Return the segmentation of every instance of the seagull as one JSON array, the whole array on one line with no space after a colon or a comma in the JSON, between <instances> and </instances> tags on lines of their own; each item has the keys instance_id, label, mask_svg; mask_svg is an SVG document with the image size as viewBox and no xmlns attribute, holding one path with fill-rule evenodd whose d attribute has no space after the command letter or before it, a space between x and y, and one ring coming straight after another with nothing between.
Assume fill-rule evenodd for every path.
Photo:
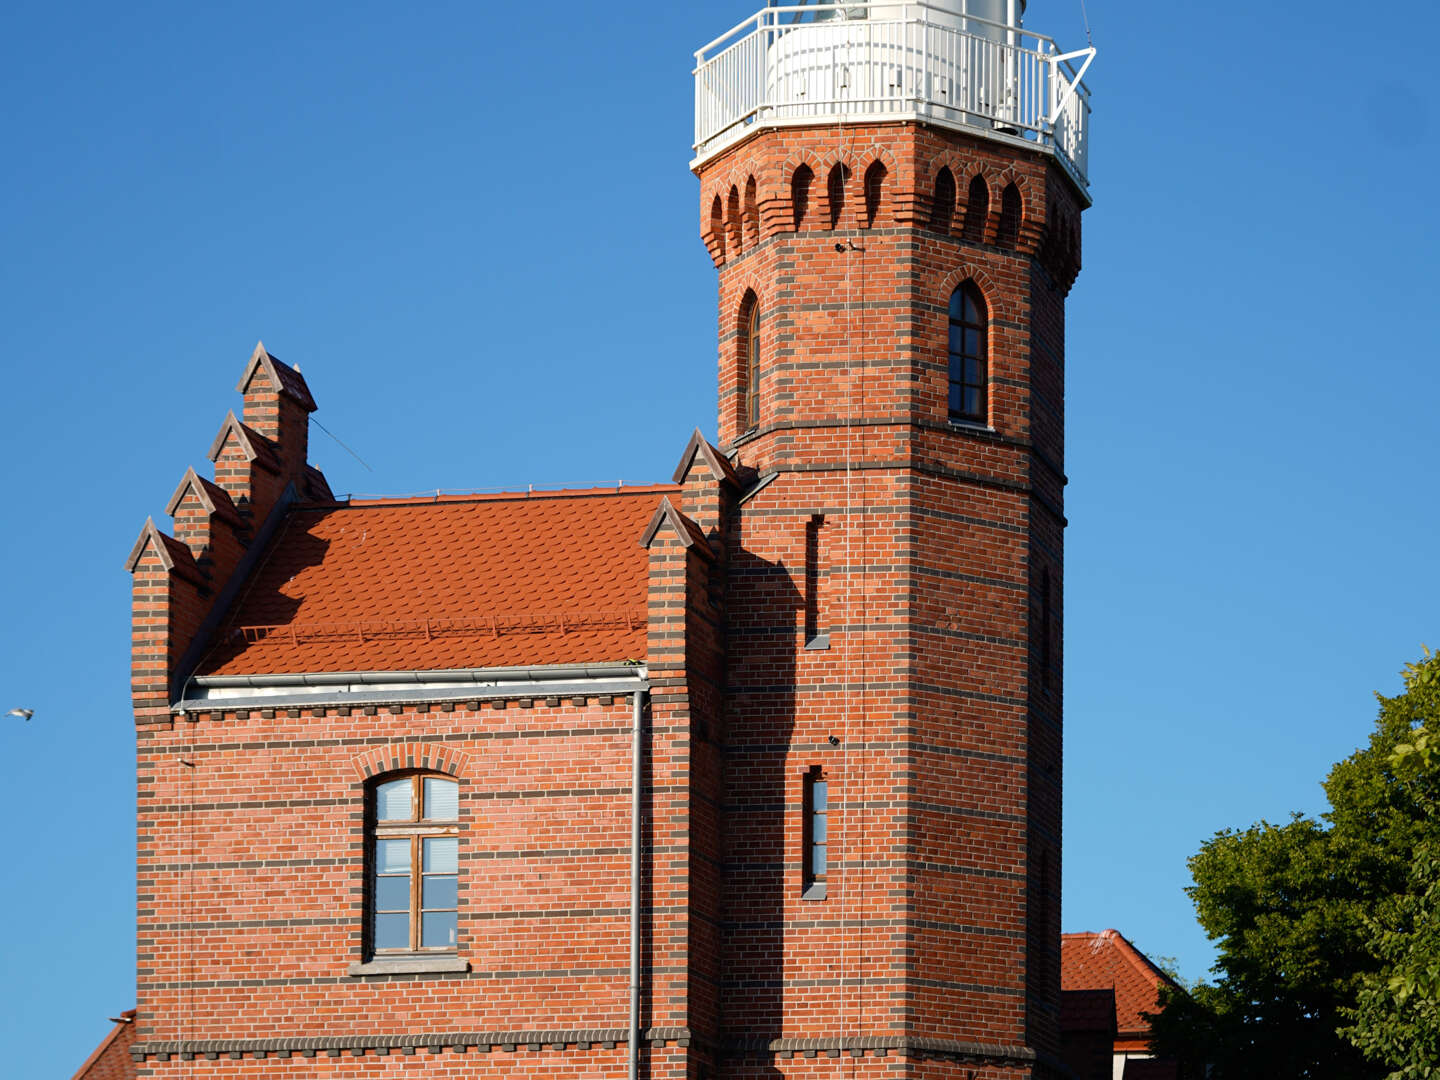
<instances>
[{"instance_id":1,"label":"seagull","mask_svg":"<svg viewBox=\"0 0 1440 1080\"><path fill-rule=\"evenodd\" d=\"M34 710L27 708L13 708L5 715L19 717L28 722L33 715Z\"/></svg>"}]
</instances>

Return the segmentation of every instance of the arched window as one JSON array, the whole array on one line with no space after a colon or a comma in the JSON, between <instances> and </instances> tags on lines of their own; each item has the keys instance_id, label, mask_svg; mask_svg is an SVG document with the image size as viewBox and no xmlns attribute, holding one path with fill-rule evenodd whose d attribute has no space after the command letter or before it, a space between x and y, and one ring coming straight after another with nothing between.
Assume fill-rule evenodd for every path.
<instances>
[{"instance_id":1,"label":"arched window","mask_svg":"<svg viewBox=\"0 0 1440 1080\"><path fill-rule=\"evenodd\" d=\"M813 170L807 165L802 164L793 172L791 184L791 195L793 222L793 229L798 232L801 228L808 210L811 186L814 178Z\"/></svg>"},{"instance_id":2,"label":"arched window","mask_svg":"<svg viewBox=\"0 0 1440 1080\"><path fill-rule=\"evenodd\" d=\"M760 398L759 391L762 344L759 301L753 293L748 293L742 306L741 331L741 368L743 384L743 410L741 430L748 431L758 427Z\"/></svg>"},{"instance_id":3,"label":"arched window","mask_svg":"<svg viewBox=\"0 0 1440 1080\"><path fill-rule=\"evenodd\" d=\"M988 321L984 299L973 282L967 281L960 285L951 296L949 306L949 383L948 410L950 419L984 423L988 412L987 389L988 382L987 353Z\"/></svg>"},{"instance_id":4,"label":"arched window","mask_svg":"<svg viewBox=\"0 0 1440 1080\"><path fill-rule=\"evenodd\" d=\"M411 773L381 777L371 786L368 819L368 952L377 957L400 954L456 952L457 947L458 897L459 784L453 779L434 774Z\"/></svg>"},{"instance_id":5,"label":"arched window","mask_svg":"<svg viewBox=\"0 0 1440 1080\"><path fill-rule=\"evenodd\" d=\"M942 167L936 177L931 209L931 228L935 231L947 235L950 231L956 199L956 188L953 174L948 167Z\"/></svg>"}]
</instances>

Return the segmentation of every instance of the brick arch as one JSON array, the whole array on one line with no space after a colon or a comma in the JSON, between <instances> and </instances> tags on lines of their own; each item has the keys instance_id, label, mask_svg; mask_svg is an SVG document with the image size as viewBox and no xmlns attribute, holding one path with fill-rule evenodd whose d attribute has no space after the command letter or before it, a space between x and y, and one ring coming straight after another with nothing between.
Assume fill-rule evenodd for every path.
<instances>
[{"instance_id":1,"label":"brick arch","mask_svg":"<svg viewBox=\"0 0 1440 1080\"><path fill-rule=\"evenodd\" d=\"M852 164L837 155L836 159L827 164L823 176L824 226L829 229L839 229L852 227L857 199L853 190L857 175ZM845 212L847 205L850 209L851 219L847 221Z\"/></svg>"},{"instance_id":2,"label":"brick arch","mask_svg":"<svg viewBox=\"0 0 1440 1080\"><path fill-rule=\"evenodd\" d=\"M732 249L737 258L745 251L745 241L742 217L742 198L740 186L731 183L725 201L725 223L727 248Z\"/></svg>"},{"instance_id":3,"label":"brick arch","mask_svg":"<svg viewBox=\"0 0 1440 1080\"><path fill-rule=\"evenodd\" d=\"M441 773L458 778L462 778L470 764L468 755L457 749L440 743L424 742L401 742L369 748L351 760L360 783L364 783L377 776L389 772L413 769Z\"/></svg>"},{"instance_id":4,"label":"brick arch","mask_svg":"<svg viewBox=\"0 0 1440 1080\"><path fill-rule=\"evenodd\" d=\"M746 245L751 248L759 246L761 235L759 216L759 187L754 174L750 173L746 176L742 190L742 222Z\"/></svg>"},{"instance_id":5,"label":"brick arch","mask_svg":"<svg viewBox=\"0 0 1440 1080\"><path fill-rule=\"evenodd\" d=\"M917 190L917 194L923 197L928 208L926 223L928 227L947 236L953 234L959 199L959 187L954 169L947 163L939 163L923 189Z\"/></svg>"},{"instance_id":6,"label":"brick arch","mask_svg":"<svg viewBox=\"0 0 1440 1080\"><path fill-rule=\"evenodd\" d=\"M964 212L961 216L960 234L972 243L985 243L993 235L992 222L997 201L996 177L984 167L965 171L963 182L957 174L957 197L963 201ZM984 185L986 199L983 207L973 207L971 198L977 179Z\"/></svg>"},{"instance_id":7,"label":"brick arch","mask_svg":"<svg viewBox=\"0 0 1440 1080\"><path fill-rule=\"evenodd\" d=\"M940 311L946 311L952 294L965 280L973 281L979 289L986 303L991 319L1003 319L1007 321L1017 321L1019 313L1003 305L1001 300L1002 292L997 282L982 266L968 262L963 263L940 281L934 301Z\"/></svg>"},{"instance_id":8,"label":"brick arch","mask_svg":"<svg viewBox=\"0 0 1440 1080\"><path fill-rule=\"evenodd\" d=\"M714 264L718 267L725 263L727 252L724 217L724 198L717 188L708 201L702 195L702 239L710 253Z\"/></svg>"},{"instance_id":9,"label":"brick arch","mask_svg":"<svg viewBox=\"0 0 1440 1080\"><path fill-rule=\"evenodd\" d=\"M808 148L804 148L790 154L780 166L778 205L782 207L781 211L776 217L776 232L799 231L799 228L814 228L825 209L820 198L820 186L824 184L829 167L819 154ZM806 205L800 208L801 212L797 214L794 185L794 176L802 167L810 170L809 196Z\"/></svg>"},{"instance_id":10,"label":"brick arch","mask_svg":"<svg viewBox=\"0 0 1440 1080\"><path fill-rule=\"evenodd\" d=\"M1026 230L1029 221L1026 199L1019 186L1014 181L1006 183L1001 190L999 211L995 226L995 244L1012 251L1022 251L1022 232Z\"/></svg>"}]
</instances>

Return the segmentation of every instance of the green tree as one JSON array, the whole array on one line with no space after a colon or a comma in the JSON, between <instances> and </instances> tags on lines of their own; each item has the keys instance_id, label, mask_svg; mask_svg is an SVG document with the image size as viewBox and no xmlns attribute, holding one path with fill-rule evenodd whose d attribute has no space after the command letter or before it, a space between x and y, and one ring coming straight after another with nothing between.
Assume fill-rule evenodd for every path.
<instances>
[{"instance_id":1,"label":"green tree","mask_svg":"<svg viewBox=\"0 0 1440 1080\"><path fill-rule=\"evenodd\" d=\"M1409 734L1399 739L1387 758L1397 787L1424 817L1424 824L1418 827L1404 891L1381 899L1367 922L1378 967L1364 978L1355 1008L1346 1011L1355 1023L1343 1031L1367 1056L1388 1066L1390 1080L1417 1080L1440 1077L1440 838L1433 824L1440 819L1440 657L1427 653L1425 659L1405 669L1406 692L1396 699L1382 699L1382 715L1391 710L1397 725L1408 726Z\"/></svg>"},{"instance_id":2,"label":"green tree","mask_svg":"<svg viewBox=\"0 0 1440 1080\"><path fill-rule=\"evenodd\" d=\"M1333 767L1324 785L1331 809L1319 820L1296 815L1289 822L1219 832L1190 860L1197 917L1219 951L1214 981L1193 986L1189 994L1172 994L1152 1021L1158 1051L1193 1062L1209 1062L1217 1079L1440 1077L1435 1067L1440 973L1440 873L1436 857L1440 852L1440 658L1429 655L1405 669L1405 693L1380 700L1379 716L1368 745Z\"/></svg>"}]
</instances>

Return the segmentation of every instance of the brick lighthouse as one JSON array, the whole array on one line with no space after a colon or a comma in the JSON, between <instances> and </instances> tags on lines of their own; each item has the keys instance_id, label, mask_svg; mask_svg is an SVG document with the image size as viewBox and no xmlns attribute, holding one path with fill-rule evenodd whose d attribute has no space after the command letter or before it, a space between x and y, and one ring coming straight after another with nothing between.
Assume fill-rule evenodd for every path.
<instances>
[{"instance_id":1,"label":"brick lighthouse","mask_svg":"<svg viewBox=\"0 0 1440 1080\"><path fill-rule=\"evenodd\" d=\"M723 1065L724 1076L815 1075L816 1059L844 1058L854 1075L953 1076L1058 1076L1064 481L1064 299L1079 270L1089 107L1080 77L1094 50L1069 55L1021 26L1024 0L939 0L933 4L769 6L696 54L696 159L703 239L719 272L719 439L735 470L753 481L726 525L725 841L721 887L720 1042L746 1052Z\"/></svg>"},{"instance_id":2,"label":"brick lighthouse","mask_svg":"<svg viewBox=\"0 0 1440 1080\"><path fill-rule=\"evenodd\" d=\"M1069 1075L1059 1057L1065 296L1078 271L1090 107L1080 79L1093 50L1068 55L1022 26L1023 0L937 0L936 4L801 4L763 9L696 54L696 157L703 239L719 273L719 445L693 432L668 482L626 487L340 498L306 455L315 397L301 371L256 345L208 454L213 480L187 467L167 505L171 532L147 519L125 563L133 579L132 680L137 759L137 1003L82 1074L235 1080L258 1076L706 1080L801 1077L1003 1080Z\"/></svg>"}]
</instances>

